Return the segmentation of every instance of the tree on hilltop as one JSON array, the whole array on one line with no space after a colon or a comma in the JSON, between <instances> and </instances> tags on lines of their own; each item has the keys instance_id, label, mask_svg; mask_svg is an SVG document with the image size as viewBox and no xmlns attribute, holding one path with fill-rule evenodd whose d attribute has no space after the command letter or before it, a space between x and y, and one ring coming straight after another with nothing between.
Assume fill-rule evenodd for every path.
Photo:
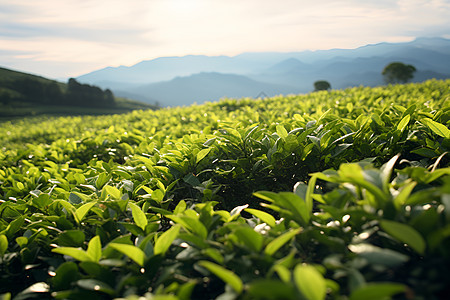
<instances>
[{"instance_id":1,"label":"tree on hilltop","mask_svg":"<svg viewBox=\"0 0 450 300\"><path fill-rule=\"evenodd\" d=\"M324 80L321 80L314 82L314 91L328 90L331 89L331 86L329 82Z\"/></svg>"},{"instance_id":2,"label":"tree on hilltop","mask_svg":"<svg viewBox=\"0 0 450 300\"><path fill-rule=\"evenodd\" d=\"M389 64L383 69L382 73L384 80L387 84L392 83L392 84L399 83L405 83L412 79L414 77L413 73L417 71L415 67L411 65L407 65L400 62L393 62Z\"/></svg>"}]
</instances>

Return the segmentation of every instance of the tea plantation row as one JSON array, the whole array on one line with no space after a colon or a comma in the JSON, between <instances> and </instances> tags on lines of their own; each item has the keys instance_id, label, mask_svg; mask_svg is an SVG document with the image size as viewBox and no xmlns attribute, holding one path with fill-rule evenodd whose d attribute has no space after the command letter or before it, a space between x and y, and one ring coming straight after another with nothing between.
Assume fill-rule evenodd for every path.
<instances>
[{"instance_id":1,"label":"tea plantation row","mask_svg":"<svg viewBox=\"0 0 450 300\"><path fill-rule=\"evenodd\" d=\"M346 90L278 97L263 100L243 99L151 111L137 111L124 115L94 117L38 118L0 123L0 299L54 298L59 299L210 299L443 299L450 294L450 129L450 81L432 81L423 83L372 88L359 87Z\"/></svg>"}]
</instances>

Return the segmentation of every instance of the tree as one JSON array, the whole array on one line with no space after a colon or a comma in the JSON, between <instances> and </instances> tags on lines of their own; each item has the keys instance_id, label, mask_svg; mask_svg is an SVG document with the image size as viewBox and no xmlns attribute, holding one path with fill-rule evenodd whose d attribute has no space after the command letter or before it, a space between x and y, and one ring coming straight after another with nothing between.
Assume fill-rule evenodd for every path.
<instances>
[{"instance_id":1,"label":"tree","mask_svg":"<svg viewBox=\"0 0 450 300\"><path fill-rule=\"evenodd\" d=\"M68 82L68 87L66 97L67 101L69 105L91 107L109 107L115 105L115 99L113 93L108 89L105 91L98 87L80 83L73 78L70 78Z\"/></svg>"},{"instance_id":2,"label":"tree","mask_svg":"<svg viewBox=\"0 0 450 300\"><path fill-rule=\"evenodd\" d=\"M314 91L328 90L332 88L331 87L330 83L324 80L321 80L314 82L314 86L315 90Z\"/></svg>"},{"instance_id":3,"label":"tree","mask_svg":"<svg viewBox=\"0 0 450 300\"><path fill-rule=\"evenodd\" d=\"M417 71L415 67L411 65L407 65L400 62L392 62L385 67L382 72L383 77L385 82L388 83L405 83L412 79L414 77L413 73Z\"/></svg>"}]
</instances>

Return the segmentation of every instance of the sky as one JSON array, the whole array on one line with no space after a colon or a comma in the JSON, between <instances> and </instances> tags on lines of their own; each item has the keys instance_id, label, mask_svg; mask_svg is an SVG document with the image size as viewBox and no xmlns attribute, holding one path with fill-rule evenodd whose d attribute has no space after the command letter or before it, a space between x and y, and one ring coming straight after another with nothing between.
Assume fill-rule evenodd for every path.
<instances>
[{"instance_id":1,"label":"sky","mask_svg":"<svg viewBox=\"0 0 450 300\"><path fill-rule=\"evenodd\" d=\"M323 50L335 48L351 49L368 44L383 42L406 42L418 37L441 37L450 38L450 0L219 0L21 0L0 0L0 66L56 79L67 79L109 66L132 65L141 61L167 56L182 56L191 54L206 55L225 55L232 56L245 52L287 52L309 50Z\"/></svg>"}]
</instances>

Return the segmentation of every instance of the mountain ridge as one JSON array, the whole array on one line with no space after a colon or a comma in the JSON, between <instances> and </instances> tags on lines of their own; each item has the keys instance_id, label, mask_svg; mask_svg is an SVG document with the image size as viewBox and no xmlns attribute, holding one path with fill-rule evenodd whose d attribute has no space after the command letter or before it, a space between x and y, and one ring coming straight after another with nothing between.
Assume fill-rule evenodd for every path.
<instances>
[{"instance_id":1,"label":"mountain ridge","mask_svg":"<svg viewBox=\"0 0 450 300\"><path fill-rule=\"evenodd\" d=\"M185 99L198 99L207 96L201 86L201 82L194 82L193 79L200 78L205 81L204 75L200 77L190 77L196 74L205 73L215 73L239 75L242 81L246 82L250 79L259 83L252 82L251 87L265 85L268 91L278 86L274 93L287 92L279 85L290 87L288 93L305 93L313 90L313 83L317 80L328 80L333 88L347 88L349 84L374 86L383 84L382 70L389 62L398 61L413 65L418 69L415 78L426 79L433 74L441 78L450 78L450 40L443 38L417 38L413 41L400 43L389 43L385 42L367 45L352 49L339 49L293 52L248 52L233 56L215 56L195 55L164 57L143 61L131 66L110 67L88 73L77 78L81 82L99 85L104 88L110 88L116 93L122 92L139 96L138 100L149 102L149 98L154 99L163 105L171 105L172 100L166 103L161 91L155 92L152 88L141 88L154 83L163 83L158 86L166 86L168 94L173 94L173 90L180 88L176 81L171 81L178 77L185 77L185 81L189 81L195 86L202 90L201 96L196 94L196 89L186 88L178 93ZM243 83L239 83L234 79L235 85L230 87L227 97L248 97L253 91L250 87L245 91L242 87ZM218 100L215 89L222 86L215 75L215 80L211 79L209 86L211 90L208 101ZM187 105L193 102L186 101L179 105ZM236 94L236 90L241 90L242 94ZM265 94L273 94L262 90Z\"/></svg>"}]
</instances>

